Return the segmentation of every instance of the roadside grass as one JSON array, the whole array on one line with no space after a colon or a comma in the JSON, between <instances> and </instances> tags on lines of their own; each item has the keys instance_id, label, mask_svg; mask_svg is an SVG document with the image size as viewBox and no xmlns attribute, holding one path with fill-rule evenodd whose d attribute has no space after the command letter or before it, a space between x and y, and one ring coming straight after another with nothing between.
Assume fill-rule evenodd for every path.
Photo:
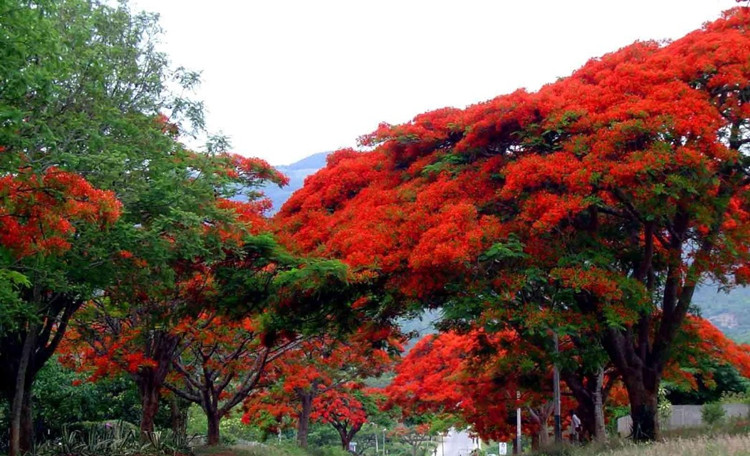
<instances>
[{"instance_id":1,"label":"roadside grass","mask_svg":"<svg viewBox=\"0 0 750 456\"><path fill-rule=\"evenodd\" d=\"M750 422L746 419L737 419L714 426L682 429L663 432L661 441L647 444L636 444L627 439L613 438L605 444L592 443L584 446L564 445L533 453L538 456L699 456L750 456Z\"/></svg>"},{"instance_id":2,"label":"roadside grass","mask_svg":"<svg viewBox=\"0 0 750 456\"><path fill-rule=\"evenodd\" d=\"M198 447L193 450L195 456L306 456L306 453L298 451L296 449L277 446L257 445L248 445L222 446L206 446Z\"/></svg>"},{"instance_id":3,"label":"roadside grass","mask_svg":"<svg viewBox=\"0 0 750 456\"><path fill-rule=\"evenodd\" d=\"M205 446L194 448L193 451L195 456L346 456L350 454L336 447L312 448L305 450L293 444L282 445L272 444L255 444L249 445L215 446L213 447Z\"/></svg>"},{"instance_id":4,"label":"roadside grass","mask_svg":"<svg viewBox=\"0 0 750 456\"><path fill-rule=\"evenodd\" d=\"M629 444L617 449L602 453L599 455L622 456L695 456L699 455L714 456L750 456L750 435L719 435L717 436L705 436L687 439L679 438L651 444Z\"/></svg>"}]
</instances>

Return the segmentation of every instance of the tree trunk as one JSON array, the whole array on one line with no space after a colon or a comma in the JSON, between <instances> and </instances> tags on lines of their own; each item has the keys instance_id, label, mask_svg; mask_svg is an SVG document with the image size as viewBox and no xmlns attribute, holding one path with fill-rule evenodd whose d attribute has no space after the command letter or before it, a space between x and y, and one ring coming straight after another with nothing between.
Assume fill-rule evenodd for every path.
<instances>
[{"instance_id":1,"label":"tree trunk","mask_svg":"<svg viewBox=\"0 0 750 456\"><path fill-rule=\"evenodd\" d=\"M142 413L140 425L141 437L141 441L148 441L154 431L154 421L159 408L160 388L155 383L152 375L142 375L137 381L141 402Z\"/></svg>"},{"instance_id":2,"label":"tree trunk","mask_svg":"<svg viewBox=\"0 0 750 456\"><path fill-rule=\"evenodd\" d=\"M593 394L594 418L594 440L601 443L606 442L607 438L604 415L603 405L604 399L603 397L604 369L600 369L596 377L596 386Z\"/></svg>"},{"instance_id":3,"label":"tree trunk","mask_svg":"<svg viewBox=\"0 0 750 456\"><path fill-rule=\"evenodd\" d=\"M208 427L207 432L207 444L210 446L214 446L220 444L220 422L221 418L217 412L213 410L207 410L206 413Z\"/></svg>"},{"instance_id":4,"label":"tree trunk","mask_svg":"<svg viewBox=\"0 0 750 456\"><path fill-rule=\"evenodd\" d=\"M187 437L186 432L189 402L183 400L173 393L170 397L170 407L171 425L173 433L177 438L184 441Z\"/></svg>"},{"instance_id":5,"label":"tree trunk","mask_svg":"<svg viewBox=\"0 0 750 456\"><path fill-rule=\"evenodd\" d=\"M22 452L29 452L33 449L35 432L34 431L34 423L32 411L32 395L31 384L27 384L22 402L21 417L21 435L20 444Z\"/></svg>"},{"instance_id":6,"label":"tree trunk","mask_svg":"<svg viewBox=\"0 0 750 456\"><path fill-rule=\"evenodd\" d=\"M344 434L340 434L341 444L342 444L342 448L344 451L348 451L352 436L348 436L345 432Z\"/></svg>"},{"instance_id":7,"label":"tree trunk","mask_svg":"<svg viewBox=\"0 0 750 456\"><path fill-rule=\"evenodd\" d=\"M142 440L146 442L154 431L154 421L159 407L160 391L170 369L179 338L161 331L154 331L150 336L144 353L151 359L156 362L156 366L142 367L133 375L139 390L142 408L142 413L140 427Z\"/></svg>"},{"instance_id":8,"label":"tree trunk","mask_svg":"<svg viewBox=\"0 0 750 456\"><path fill-rule=\"evenodd\" d=\"M10 430L10 451L9 456L19 456L31 450L31 430L29 428L30 417L24 418L24 409L30 414L30 382L27 381L27 374L36 342L37 329L32 326L26 334L16 375L13 399L11 403ZM26 420L25 427L21 424ZM26 435L22 436L24 429Z\"/></svg>"},{"instance_id":9,"label":"tree trunk","mask_svg":"<svg viewBox=\"0 0 750 456\"><path fill-rule=\"evenodd\" d=\"M602 411L600 409L597 413L596 407L597 407L595 397L597 388L599 388L601 401L603 401L603 394L600 387L596 386L597 376L590 375L579 372L564 372L564 381L572 393L577 403L575 412L581 421L581 426L584 435L592 436L596 435L596 415Z\"/></svg>"},{"instance_id":10,"label":"tree trunk","mask_svg":"<svg viewBox=\"0 0 750 456\"><path fill-rule=\"evenodd\" d=\"M550 442L549 433L549 428L546 422L545 423L541 423L539 429L537 433L537 437L539 448L544 448L548 447Z\"/></svg>"},{"instance_id":11,"label":"tree trunk","mask_svg":"<svg viewBox=\"0 0 750 456\"><path fill-rule=\"evenodd\" d=\"M309 429L310 416L312 411L312 394L306 393L299 394L301 402L301 410L298 421L297 438L298 445L303 448L307 448L307 440Z\"/></svg>"},{"instance_id":12,"label":"tree trunk","mask_svg":"<svg viewBox=\"0 0 750 456\"><path fill-rule=\"evenodd\" d=\"M27 322L21 324L21 329L6 334L0 338L0 389L7 399L10 410L10 454L20 454L30 451L33 446L33 424L31 404L31 389L39 369L45 364L54 353L64 334L70 317L80 307L81 302L62 295L56 295L48 301L40 304L41 296L39 288L33 287L23 299L31 306L35 306L42 312L38 314L39 320L45 322L40 325Z\"/></svg>"},{"instance_id":13,"label":"tree trunk","mask_svg":"<svg viewBox=\"0 0 750 456\"><path fill-rule=\"evenodd\" d=\"M604 419L603 405L605 396L604 387L604 369L600 369L594 374L585 374L586 385L573 374L566 376L566 383L568 385L577 401L576 414L581 420L582 434L583 439L587 440L592 438L598 442L602 442L606 441L606 429Z\"/></svg>"},{"instance_id":14,"label":"tree trunk","mask_svg":"<svg viewBox=\"0 0 750 456\"><path fill-rule=\"evenodd\" d=\"M30 385L27 385L24 390L24 394L22 399L19 434L19 444L20 454L25 454L33 449L34 435L34 426L31 401L31 389ZM8 403L13 404L12 396L8 398Z\"/></svg>"},{"instance_id":15,"label":"tree trunk","mask_svg":"<svg viewBox=\"0 0 750 456\"><path fill-rule=\"evenodd\" d=\"M626 381L626 386L631 405L632 431L632 438L636 441L653 441L659 437L658 409L657 404L657 395L658 387L652 390L646 388L638 384L631 386Z\"/></svg>"},{"instance_id":16,"label":"tree trunk","mask_svg":"<svg viewBox=\"0 0 750 456\"><path fill-rule=\"evenodd\" d=\"M634 345L632 341L632 330L625 332L620 332L609 327L601 341L611 360L621 375L622 380L626 388L631 407L631 417L633 425L632 434L633 440L637 442L653 441L659 438L657 395L667 353L666 349L671 343L671 337L663 337L658 347L649 352L648 337L651 319L644 316L637 326L638 331L639 345ZM662 320L660 330L667 324ZM671 325L677 328L678 324L672 321Z\"/></svg>"},{"instance_id":17,"label":"tree trunk","mask_svg":"<svg viewBox=\"0 0 750 456\"><path fill-rule=\"evenodd\" d=\"M360 430L362 425L354 426L347 431L346 426L333 426L338 431L343 449L348 452L349 446L351 442L354 437Z\"/></svg>"},{"instance_id":18,"label":"tree trunk","mask_svg":"<svg viewBox=\"0 0 750 456\"><path fill-rule=\"evenodd\" d=\"M538 425L539 429L532 437L532 449L546 448L550 443L550 429L548 425L549 420L555 409L554 402L549 402L537 407L527 407L531 421Z\"/></svg>"}]
</instances>

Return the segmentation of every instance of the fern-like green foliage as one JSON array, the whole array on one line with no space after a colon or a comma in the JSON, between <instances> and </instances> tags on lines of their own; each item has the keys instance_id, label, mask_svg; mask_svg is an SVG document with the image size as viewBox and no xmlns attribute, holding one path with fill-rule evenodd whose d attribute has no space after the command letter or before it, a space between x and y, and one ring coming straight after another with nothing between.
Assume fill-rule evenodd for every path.
<instances>
[{"instance_id":1,"label":"fern-like green foliage","mask_svg":"<svg viewBox=\"0 0 750 456\"><path fill-rule=\"evenodd\" d=\"M189 442L182 437L176 436L170 431L156 431L141 439L138 427L131 423L120 421L104 421L102 422L85 422L66 425L60 438L48 441L36 448L30 456L147 456L161 456L190 453Z\"/></svg>"}]
</instances>

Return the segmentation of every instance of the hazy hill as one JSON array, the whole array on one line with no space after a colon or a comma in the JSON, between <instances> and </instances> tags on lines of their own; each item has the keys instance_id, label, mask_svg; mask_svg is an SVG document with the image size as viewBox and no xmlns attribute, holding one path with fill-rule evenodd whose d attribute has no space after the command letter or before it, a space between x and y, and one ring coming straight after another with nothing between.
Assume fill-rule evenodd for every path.
<instances>
[{"instance_id":1,"label":"hazy hill","mask_svg":"<svg viewBox=\"0 0 750 456\"><path fill-rule=\"evenodd\" d=\"M292 193L303 186L305 178L322 168L326 165L326 157L331 152L322 152L307 157L297 162L288 165L276 166L275 168L290 178L290 183L286 187L280 188L274 185L270 185L264 189L264 193L273 201L273 213L277 212Z\"/></svg>"},{"instance_id":2,"label":"hazy hill","mask_svg":"<svg viewBox=\"0 0 750 456\"><path fill-rule=\"evenodd\" d=\"M717 292L717 287L706 285L697 289L694 296L694 303L700 309L701 315L709 320L726 335L736 341L750 343L750 288L741 287L733 290L729 293Z\"/></svg>"}]
</instances>

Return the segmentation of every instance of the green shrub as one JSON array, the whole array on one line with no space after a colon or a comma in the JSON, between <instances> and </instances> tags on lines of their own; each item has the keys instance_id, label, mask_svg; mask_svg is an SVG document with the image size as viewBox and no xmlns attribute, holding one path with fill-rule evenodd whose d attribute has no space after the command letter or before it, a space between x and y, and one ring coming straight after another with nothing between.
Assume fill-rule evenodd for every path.
<instances>
[{"instance_id":1,"label":"green shrub","mask_svg":"<svg viewBox=\"0 0 750 456\"><path fill-rule=\"evenodd\" d=\"M720 401L725 404L728 403L737 403L750 404L750 388L742 392L724 392L721 397Z\"/></svg>"},{"instance_id":2,"label":"green shrub","mask_svg":"<svg viewBox=\"0 0 750 456\"><path fill-rule=\"evenodd\" d=\"M61 436L56 439L47 441L37 447L31 456L119 456L148 455L161 456L190 453L186 442L173 436L171 431L155 431L144 444L140 440L140 430L132 424L119 421L107 421L105 422L92 422L76 423L69 426L64 426Z\"/></svg>"},{"instance_id":3,"label":"green shrub","mask_svg":"<svg viewBox=\"0 0 750 456\"><path fill-rule=\"evenodd\" d=\"M336 446L327 446L323 447L317 447L309 449L308 452L311 456L351 456L351 453L345 451L341 448Z\"/></svg>"},{"instance_id":4,"label":"green shrub","mask_svg":"<svg viewBox=\"0 0 750 456\"><path fill-rule=\"evenodd\" d=\"M719 424L724 421L725 413L724 408L720 402L713 402L711 403L704 404L701 410L702 419L704 424L712 425Z\"/></svg>"},{"instance_id":5,"label":"green shrub","mask_svg":"<svg viewBox=\"0 0 750 456\"><path fill-rule=\"evenodd\" d=\"M207 446L195 448L194 453L197 456L225 455L229 453L235 456L309 456L309 453L293 444L262 444L244 445L228 447L223 445L215 446L211 447Z\"/></svg>"},{"instance_id":6,"label":"green shrub","mask_svg":"<svg viewBox=\"0 0 750 456\"><path fill-rule=\"evenodd\" d=\"M232 412L221 420L219 425L220 429L221 443L224 445L232 445L239 444L243 442L260 441L264 440L261 432L257 429L241 422L242 411L238 409ZM206 436L207 432L207 422L206 417L202 409L195 404L191 404L188 410L187 427L186 431L189 436Z\"/></svg>"},{"instance_id":7,"label":"green shrub","mask_svg":"<svg viewBox=\"0 0 750 456\"><path fill-rule=\"evenodd\" d=\"M658 389L658 403L657 407L659 420L663 422L668 422L672 414L672 405L667 396L668 392L666 388L661 384Z\"/></svg>"}]
</instances>

